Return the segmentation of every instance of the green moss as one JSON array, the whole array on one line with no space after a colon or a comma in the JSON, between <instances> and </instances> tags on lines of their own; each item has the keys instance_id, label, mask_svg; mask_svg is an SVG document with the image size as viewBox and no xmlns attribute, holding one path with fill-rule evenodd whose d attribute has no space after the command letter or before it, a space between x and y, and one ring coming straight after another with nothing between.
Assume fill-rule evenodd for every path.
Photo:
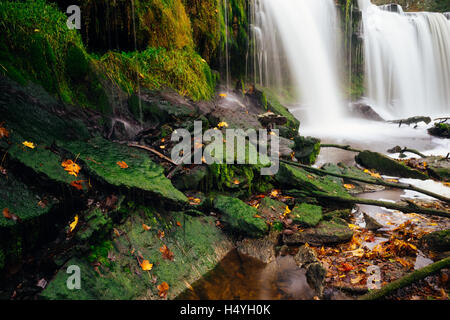
<instances>
[{"instance_id":1,"label":"green moss","mask_svg":"<svg viewBox=\"0 0 450 320\"><path fill-rule=\"evenodd\" d=\"M234 233L240 236L261 237L268 232L268 227L264 220L254 217L257 213L257 209L248 205L239 199L223 196L219 196L215 198L213 205L215 209L222 214L221 220L226 223L227 227Z\"/></svg>"},{"instance_id":2,"label":"green moss","mask_svg":"<svg viewBox=\"0 0 450 320\"><path fill-rule=\"evenodd\" d=\"M99 272L96 272L87 259L74 257L59 271L55 278L51 280L40 296L45 299L157 299L157 285L164 281L169 284L168 298L173 299L186 288L186 283L192 283L215 266L218 262L231 248L231 244L215 225L215 220L211 217L192 217L183 215L179 213L169 213L163 216L157 214L151 207L146 211L153 212L151 219L143 212L143 208L137 208L122 225L118 226L123 235L119 237L112 235L109 240L96 251L96 256L107 257L108 253L115 257L114 264L105 260L105 264L98 267ZM69 290L66 285L67 277L66 268L70 265L78 265L81 269L81 290ZM143 271L137 260L143 261L139 254L153 263L153 269L149 272ZM175 254L172 261L164 259L159 249L164 244ZM165 230L165 237L161 239L156 235L158 230ZM142 227L143 222L151 227L151 231L145 231ZM152 279L153 277L158 280L155 284ZM181 227L177 226L176 221L181 223Z\"/></svg>"},{"instance_id":3,"label":"green moss","mask_svg":"<svg viewBox=\"0 0 450 320\"><path fill-rule=\"evenodd\" d=\"M75 45L71 45L68 49L67 55L66 66L66 71L71 79L78 81L82 81L86 77L89 70L89 63L82 49L81 49Z\"/></svg>"},{"instance_id":4,"label":"green moss","mask_svg":"<svg viewBox=\"0 0 450 320\"><path fill-rule=\"evenodd\" d=\"M366 150L367 151L360 152L355 158L356 162L361 165L369 169L374 169L381 174L392 176L408 178L412 178L424 180L428 179L427 175L409 167L402 163L383 155L382 154Z\"/></svg>"},{"instance_id":5,"label":"green moss","mask_svg":"<svg viewBox=\"0 0 450 320\"><path fill-rule=\"evenodd\" d=\"M298 136L294 138L295 145L294 146L295 156L302 164L310 165L314 164L320 152L320 140L312 137Z\"/></svg>"},{"instance_id":6,"label":"green moss","mask_svg":"<svg viewBox=\"0 0 450 320\"><path fill-rule=\"evenodd\" d=\"M295 206L290 214L290 216L294 222L294 223L298 223L302 226L309 227L313 227L317 225L322 219L322 207L305 203L303 203L298 206Z\"/></svg>"},{"instance_id":7,"label":"green moss","mask_svg":"<svg viewBox=\"0 0 450 320\"><path fill-rule=\"evenodd\" d=\"M148 155L144 151L123 146L98 137L91 140L88 143L76 141L67 144L64 146L74 154L79 154L79 160L83 162L84 169L91 175L102 181L114 186L132 189L139 189L167 200L177 203L183 203L187 202L187 198L181 192L174 188L170 180L165 177L163 168L149 159ZM118 161L125 161L129 167L124 170L117 164Z\"/></svg>"}]
</instances>

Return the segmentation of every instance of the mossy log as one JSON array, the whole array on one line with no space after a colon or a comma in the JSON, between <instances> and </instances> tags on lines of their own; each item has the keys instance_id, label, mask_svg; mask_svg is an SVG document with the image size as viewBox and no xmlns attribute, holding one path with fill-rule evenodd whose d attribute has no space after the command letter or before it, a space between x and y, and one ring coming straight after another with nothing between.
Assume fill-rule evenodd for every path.
<instances>
[{"instance_id":1,"label":"mossy log","mask_svg":"<svg viewBox=\"0 0 450 320\"><path fill-rule=\"evenodd\" d=\"M429 265L425 267L408 274L405 276L397 280L390 283L378 290L372 291L360 297L359 296L359 300L376 300L384 297L390 294L399 289L407 286L415 282L435 273L444 268L450 267L450 256L444 259Z\"/></svg>"},{"instance_id":2,"label":"mossy log","mask_svg":"<svg viewBox=\"0 0 450 320\"><path fill-rule=\"evenodd\" d=\"M376 185L382 185L382 186L415 191L427 195L445 202L450 204L450 199L446 197L427 190L416 187L410 184L397 183L387 182L380 178L366 179L359 177L355 177L347 175L336 173L331 172L324 170L316 168L286 160L280 159L280 161L291 165L300 167L306 170L314 173L323 175L323 174L340 178Z\"/></svg>"},{"instance_id":3,"label":"mossy log","mask_svg":"<svg viewBox=\"0 0 450 320\"><path fill-rule=\"evenodd\" d=\"M438 216L443 217L450 218L450 213L448 212L434 209L426 208L417 205L412 202L407 200L407 205L403 205L395 203L384 201L368 199L353 197L344 197L331 195L324 193L316 192L314 197L321 198L345 203L354 204L362 204L375 206L382 207L389 209L397 210L406 213L419 213L434 216Z\"/></svg>"},{"instance_id":4,"label":"mossy log","mask_svg":"<svg viewBox=\"0 0 450 320\"><path fill-rule=\"evenodd\" d=\"M362 150L355 149L350 146L351 145L347 145L329 144L321 144L320 147L323 148L335 148L342 149L347 151L356 152L362 152Z\"/></svg>"}]
</instances>

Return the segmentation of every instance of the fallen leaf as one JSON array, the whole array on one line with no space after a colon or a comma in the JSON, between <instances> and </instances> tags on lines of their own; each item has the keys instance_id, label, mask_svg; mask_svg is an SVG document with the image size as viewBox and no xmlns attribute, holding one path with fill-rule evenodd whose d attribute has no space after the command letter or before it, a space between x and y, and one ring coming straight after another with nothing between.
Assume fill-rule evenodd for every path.
<instances>
[{"instance_id":1,"label":"fallen leaf","mask_svg":"<svg viewBox=\"0 0 450 320\"><path fill-rule=\"evenodd\" d=\"M141 264L140 263L142 270L147 271L148 271L152 270L153 266L154 265L150 263L149 260L143 260Z\"/></svg>"},{"instance_id":2,"label":"fallen leaf","mask_svg":"<svg viewBox=\"0 0 450 320\"><path fill-rule=\"evenodd\" d=\"M160 240L161 239L165 237L165 235L164 231L158 230L157 236Z\"/></svg>"},{"instance_id":3,"label":"fallen leaf","mask_svg":"<svg viewBox=\"0 0 450 320\"><path fill-rule=\"evenodd\" d=\"M236 179L232 182L236 185L239 185L240 183L240 181Z\"/></svg>"},{"instance_id":4,"label":"fallen leaf","mask_svg":"<svg viewBox=\"0 0 450 320\"><path fill-rule=\"evenodd\" d=\"M69 232L72 232L74 230L78 223L79 218L77 214L74 218L74 220L71 224L70 222L69 228L70 226Z\"/></svg>"},{"instance_id":5,"label":"fallen leaf","mask_svg":"<svg viewBox=\"0 0 450 320\"><path fill-rule=\"evenodd\" d=\"M83 190L82 182L86 181L84 180L76 180L78 181L73 181L69 184L79 190Z\"/></svg>"},{"instance_id":6,"label":"fallen leaf","mask_svg":"<svg viewBox=\"0 0 450 320\"><path fill-rule=\"evenodd\" d=\"M227 94L225 93L221 93L220 92L219 97L223 98L227 97Z\"/></svg>"},{"instance_id":7,"label":"fallen leaf","mask_svg":"<svg viewBox=\"0 0 450 320\"><path fill-rule=\"evenodd\" d=\"M223 122L218 123L217 127L221 128L224 127L228 127L228 124L227 123L223 121Z\"/></svg>"},{"instance_id":8,"label":"fallen leaf","mask_svg":"<svg viewBox=\"0 0 450 320\"><path fill-rule=\"evenodd\" d=\"M164 298L167 296L167 293L169 289L169 285L165 282L162 282L161 284L157 286L157 288L159 291L158 293L159 297Z\"/></svg>"},{"instance_id":9,"label":"fallen leaf","mask_svg":"<svg viewBox=\"0 0 450 320\"><path fill-rule=\"evenodd\" d=\"M276 189L272 190L272 191L270 195L272 197L278 197L280 194L280 190Z\"/></svg>"},{"instance_id":10,"label":"fallen leaf","mask_svg":"<svg viewBox=\"0 0 450 320\"><path fill-rule=\"evenodd\" d=\"M291 211L288 206L286 206L285 211L283 215L285 216L291 212Z\"/></svg>"},{"instance_id":11,"label":"fallen leaf","mask_svg":"<svg viewBox=\"0 0 450 320\"><path fill-rule=\"evenodd\" d=\"M182 225L178 220L176 223L178 227L182 227Z\"/></svg>"},{"instance_id":12,"label":"fallen leaf","mask_svg":"<svg viewBox=\"0 0 450 320\"><path fill-rule=\"evenodd\" d=\"M357 284L363 280L364 276L362 275L357 276L356 278L352 278L351 281L352 284Z\"/></svg>"},{"instance_id":13,"label":"fallen leaf","mask_svg":"<svg viewBox=\"0 0 450 320\"><path fill-rule=\"evenodd\" d=\"M24 141L22 144L27 147L33 149L35 148L35 146L33 142Z\"/></svg>"},{"instance_id":14,"label":"fallen leaf","mask_svg":"<svg viewBox=\"0 0 450 320\"><path fill-rule=\"evenodd\" d=\"M353 266L350 264L345 262L344 264L343 262L339 268L340 271L348 272L349 271L354 270L354 266Z\"/></svg>"},{"instance_id":15,"label":"fallen leaf","mask_svg":"<svg viewBox=\"0 0 450 320\"><path fill-rule=\"evenodd\" d=\"M0 138L7 137L5 138L9 137L9 133L8 130L1 125L0 126Z\"/></svg>"},{"instance_id":16,"label":"fallen leaf","mask_svg":"<svg viewBox=\"0 0 450 320\"><path fill-rule=\"evenodd\" d=\"M78 176L78 174L81 169L81 167L77 164L76 163L69 159L62 162L61 165L64 169L66 171L71 175Z\"/></svg>"},{"instance_id":17,"label":"fallen leaf","mask_svg":"<svg viewBox=\"0 0 450 320\"><path fill-rule=\"evenodd\" d=\"M126 162L122 161L118 161L117 164L123 169L125 169L129 167Z\"/></svg>"},{"instance_id":18,"label":"fallen leaf","mask_svg":"<svg viewBox=\"0 0 450 320\"><path fill-rule=\"evenodd\" d=\"M349 189L353 189L356 187L352 184L345 184L343 185L346 189L351 190Z\"/></svg>"},{"instance_id":19,"label":"fallen leaf","mask_svg":"<svg viewBox=\"0 0 450 320\"><path fill-rule=\"evenodd\" d=\"M169 248L165 245L164 245L159 249L162 254L163 258L169 260L173 260L174 256L173 252L169 250Z\"/></svg>"},{"instance_id":20,"label":"fallen leaf","mask_svg":"<svg viewBox=\"0 0 450 320\"><path fill-rule=\"evenodd\" d=\"M43 289L45 289L46 286L48 282L43 278L39 280L36 285L37 286Z\"/></svg>"},{"instance_id":21,"label":"fallen leaf","mask_svg":"<svg viewBox=\"0 0 450 320\"><path fill-rule=\"evenodd\" d=\"M3 211L3 215L6 219L10 219L14 221L20 221L20 218L16 215L10 212L11 211L7 208L4 208Z\"/></svg>"},{"instance_id":22,"label":"fallen leaf","mask_svg":"<svg viewBox=\"0 0 450 320\"><path fill-rule=\"evenodd\" d=\"M151 228L151 227L145 224L142 224L142 226L145 231L149 231Z\"/></svg>"}]
</instances>

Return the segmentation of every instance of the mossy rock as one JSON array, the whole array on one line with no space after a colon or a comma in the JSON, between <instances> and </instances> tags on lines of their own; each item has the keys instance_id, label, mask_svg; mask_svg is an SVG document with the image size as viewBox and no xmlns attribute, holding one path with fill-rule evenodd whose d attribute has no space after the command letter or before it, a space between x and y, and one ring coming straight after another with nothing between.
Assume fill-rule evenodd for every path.
<instances>
[{"instance_id":1,"label":"mossy rock","mask_svg":"<svg viewBox=\"0 0 450 320\"><path fill-rule=\"evenodd\" d=\"M202 181L206 176L208 174L208 170L206 166L199 166L194 168L175 177L172 181L175 187L180 190L200 190Z\"/></svg>"},{"instance_id":2,"label":"mossy rock","mask_svg":"<svg viewBox=\"0 0 450 320\"><path fill-rule=\"evenodd\" d=\"M294 146L295 156L300 162L307 165L311 165L315 163L318 156L320 152L320 146L321 140L311 137L307 137L299 136L294 138L294 142L295 142Z\"/></svg>"},{"instance_id":3,"label":"mossy rock","mask_svg":"<svg viewBox=\"0 0 450 320\"><path fill-rule=\"evenodd\" d=\"M289 235L283 235L283 242L288 245L296 245L308 243L309 244L315 246L329 245L347 242L351 240L353 236L353 232L347 225L345 221L335 219L331 221L321 221L316 227L307 229L300 232Z\"/></svg>"},{"instance_id":4,"label":"mossy rock","mask_svg":"<svg viewBox=\"0 0 450 320\"><path fill-rule=\"evenodd\" d=\"M317 225L322 219L322 207L305 203L295 206L290 214L290 216L294 223L297 223L305 227L313 227Z\"/></svg>"},{"instance_id":5,"label":"mossy rock","mask_svg":"<svg viewBox=\"0 0 450 320\"><path fill-rule=\"evenodd\" d=\"M47 230L53 228L55 222L63 218L62 214L57 215L55 209L57 207L58 201L52 197L29 187L10 172L5 176L0 177L0 211L7 210L18 218L17 220L5 218L4 214L0 214L0 250L2 262L0 266L21 264L24 255L34 248L36 244L49 237L52 231Z\"/></svg>"},{"instance_id":6,"label":"mossy rock","mask_svg":"<svg viewBox=\"0 0 450 320\"><path fill-rule=\"evenodd\" d=\"M266 217L270 217L272 216L277 217L281 214L283 214L286 210L287 205L284 203L280 201L269 198L271 197L266 197L261 200L261 201L257 209L260 216Z\"/></svg>"},{"instance_id":7,"label":"mossy rock","mask_svg":"<svg viewBox=\"0 0 450 320\"><path fill-rule=\"evenodd\" d=\"M128 189L141 190L147 193L155 195L163 200L169 201L175 204L180 204L187 203L187 197L173 186L170 180L165 177L163 167L150 160L147 153L141 150L135 149L106 140L100 137L90 139L88 143L75 141L66 144L63 146L74 154L80 154L78 159L84 163L84 167L90 176L94 176L97 180L116 187ZM128 166L128 168L122 168L116 163L123 160Z\"/></svg>"},{"instance_id":8,"label":"mossy rock","mask_svg":"<svg viewBox=\"0 0 450 320\"><path fill-rule=\"evenodd\" d=\"M263 220L254 216L258 213L257 209L248 205L239 199L220 195L215 199L213 204L215 209L222 215L221 219L227 226L232 233L239 236L262 237L268 232L268 227L264 220Z\"/></svg>"},{"instance_id":9,"label":"mossy rock","mask_svg":"<svg viewBox=\"0 0 450 320\"><path fill-rule=\"evenodd\" d=\"M300 168L281 163L278 173L275 175L275 179L282 187L287 189L292 188L300 190L303 195L313 197L319 193L324 193L337 196L347 197L348 193L344 187L327 177L321 177L310 173Z\"/></svg>"},{"instance_id":10,"label":"mossy rock","mask_svg":"<svg viewBox=\"0 0 450 320\"><path fill-rule=\"evenodd\" d=\"M324 220L328 220L327 221L331 220L335 218L339 218L346 221L349 221L352 216L352 210L350 209L344 209L340 210L336 210L329 212L325 213L323 216Z\"/></svg>"},{"instance_id":11,"label":"mossy rock","mask_svg":"<svg viewBox=\"0 0 450 320\"><path fill-rule=\"evenodd\" d=\"M123 224L115 226L121 233L120 238L112 232L109 238L92 247L90 254L74 257L63 266L40 295L44 299L64 299L89 300L93 299L112 300L145 299L159 299L157 286L163 282L168 283L169 287L167 298L173 299L186 289L187 284L191 284L214 268L217 264L232 248L232 244L216 226L214 218L210 217L193 217L177 213L169 213L163 216L158 214L153 208L138 208ZM69 290L65 284L70 275L65 272L70 265L78 265L81 270L81 290ZM151 271L143 271L137 260L143 261L140 255L154 265ZM173 260L164 259L159 249L165 244L173 254ZM101 263L96 273L90 262L94 260ZM158 238L158 230L166 232L163 238ZM147 231L143 229L142 224L148 225L151 229ZM152 279L157 279L155 284Z\"/></svg>"},{"instance_id":12,"label":"mossy rock","mask_svg":"<svg viewBox=\"0 0 450 320\"><path fill-rule=\"evenodd\" d=\"M450 251L450 229L446 229L448 230L437 231L429 233L422 237L421 241L427 245L432 251L443 252Z\"/></svg>"},{"instance_id":13,"label":"mossy rock","mask_svg":"<svg viewBox=\"0 0 450 320\"><path fill-rule=\"evenodd\" d=\"M427 175L398 162L397 161L379 153L366 150L359 153L355 158L356 162L366 168L370 169L374 169L381 174L385 175L392 176L407 178L419 179L424 180L428 179Z\"/></svg>"},{"instance_id":14,"label":"mossy rock","mask_svg":"<svg viewBox=\"0 0 450 320\"><path fill-rule=\"evenodd\" d=\"M66 71L71 79L78 82L83 80L87 75L89 71L89 62L86 57L82 49L75 45L71 45L68 49L67 55L66 66Z\"/></svg>"}]
</instances>

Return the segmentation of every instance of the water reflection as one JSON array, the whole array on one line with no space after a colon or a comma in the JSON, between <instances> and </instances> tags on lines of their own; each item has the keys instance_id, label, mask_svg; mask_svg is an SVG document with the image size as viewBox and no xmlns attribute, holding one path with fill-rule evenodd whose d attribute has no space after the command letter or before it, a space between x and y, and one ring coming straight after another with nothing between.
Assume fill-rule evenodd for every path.
<instances>
[{"instance_id":1,"label":"water reflection","mask_svg":"<svg viewBox=\"0 0 450 320\"><path fill-rule=\"evenodd\" d=\"M303 300L312 299L316 294L309 286L306 281L305 270L298 268L292 256L280 256L273 262L269 264L264 264L257 260L247 256L241 255L234 249L221 261L217 267L204 277L192 285L192 288L188 289L178 297L178 299L193 300L216 300L220 299L227 300L281 300Z\"/></svg>"}]
</instances>

